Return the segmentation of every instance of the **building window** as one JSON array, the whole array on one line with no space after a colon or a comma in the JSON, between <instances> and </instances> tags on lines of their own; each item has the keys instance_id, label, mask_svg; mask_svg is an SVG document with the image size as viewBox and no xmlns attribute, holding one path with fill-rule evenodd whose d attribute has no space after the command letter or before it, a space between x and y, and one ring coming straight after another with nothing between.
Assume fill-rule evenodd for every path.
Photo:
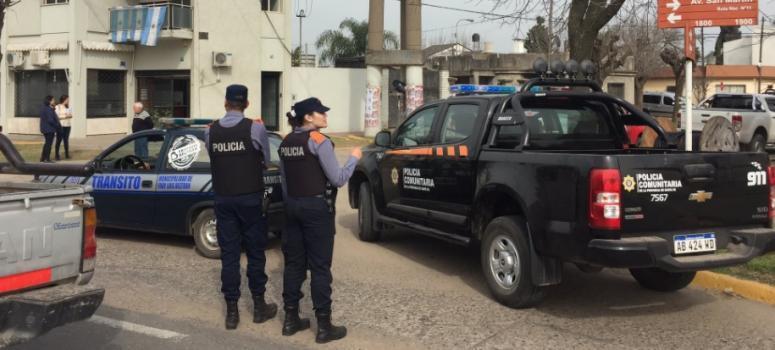
<instances>
[{"instance_id":1,"label":"building window","mask_svg":"<svg viewBox=\"0 0 775 350\"><path fill-rule=\"evenodd\" d=\"M261 4L263 12L264 11L272 11L276 12L280 11L280 0L261 0Z\"/></svg>"},{"instance_id":2,"label":"building window","mask_svg":"<svg viewBox=\"0 0 775 350\"><path fill-rule=\"evenodd\" d=\"M746 86L744 85L728 85L716 84L715 88L715 92L718 93L724 92L725 93L746 93Z\"/></svg>"},{"instance_id":3,"label":"building window","mask_svg":"<svg viewBox=\"0 0 775 350\"><path fill-rule=\"evenodd\" d=\"M68 93L68 84L66 74L64 70L52 70L48 71L38 70L32 71L18 71L14 73L15 87L16 92L15 97L15 115L18 117L38 117L45 96L49 95L54 96L57 100L61 96Z\"/></svg>"},{"instance_id":4,"label":"building window","mask_svg":"<svg viewBox=\"0 0 775 350\"><path fill-rule=\"evenodd\" d=\"M624 83L611 83L607 84L607 92L611 95L624 99L624 95L625 85Z\"/></svg>"},{"instance_id":5,"label":"building window","mask_svg":"<svg viewBox=\"0 0 775 350\"><path fill-rule=\"evenodd\" d=\"M44 0L43 4L46 5L52 5L63 4L67 4L68 2L68 0Z\"/></svg>"},{"instance_id":6,"label":"building window","mask_svg":"<svg viewBox=\"0 0 775 350\"><path fill-rule=\"evenodd\" d=\"M125 71L109 70L88 70L87 77L87 118L116 117L126 117Z\"/></svg>"}]
</instances>

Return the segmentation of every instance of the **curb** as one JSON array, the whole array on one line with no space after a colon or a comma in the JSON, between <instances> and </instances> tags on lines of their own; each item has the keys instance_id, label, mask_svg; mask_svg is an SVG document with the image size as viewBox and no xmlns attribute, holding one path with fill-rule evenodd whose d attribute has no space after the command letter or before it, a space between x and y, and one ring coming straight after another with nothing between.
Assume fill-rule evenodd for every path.
<instances>
[{"instance_id":1,"label":"curb","mask_svg":"<svg viewBox=\"0 0 775 350\"><path fill-rule=\"evenodd\" d=\"M775 287L762 283L740 279L726 275L707 271L701 271L697 273L692 285L729 294L730 292L746 299L762 302L771 305L775 305Z\"/></svg>"}]
</instances>

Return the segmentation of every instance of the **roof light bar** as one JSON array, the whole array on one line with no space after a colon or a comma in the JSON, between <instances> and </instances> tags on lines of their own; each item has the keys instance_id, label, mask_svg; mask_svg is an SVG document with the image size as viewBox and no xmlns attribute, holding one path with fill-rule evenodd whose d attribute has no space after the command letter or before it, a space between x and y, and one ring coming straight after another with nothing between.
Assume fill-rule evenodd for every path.
<instances>
[{"instance_id":1,"label":"roof light bar","mask_svg":"<svg viewBox=\"0 0 775 350\"><path fill-rule=\"evenodd\" d=\"M450 92L454 94L472 94L476 93L483 94L512 94L517 92L517 87L513 86L497 85L487 85L465 84L458 84L450 86Z\"/></svg>"}]
</instances>

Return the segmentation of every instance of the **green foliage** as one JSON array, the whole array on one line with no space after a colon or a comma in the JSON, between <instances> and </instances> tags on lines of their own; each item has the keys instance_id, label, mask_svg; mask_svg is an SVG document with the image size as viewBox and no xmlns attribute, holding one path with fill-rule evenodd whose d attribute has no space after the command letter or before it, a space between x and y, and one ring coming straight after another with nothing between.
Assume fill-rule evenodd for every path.
<instances>
[{"instance_id":1,"label":"green foliage","mask_svg":"<svg viewBox=\"0 0 775 350\"><path fill-rule=\"evenodd\" d=\"M316 42L316 47L320 50L320 58L321 62L333 63L337 58L344 57L355 57L365 55L367 49L368 25L368 21L359 21L352 18L347 18L340 23L339 29L333 30L327 30L320 34ZM387 49L394 49L398 48L398 39L395 33L386 30L384 37L384 42L383 47Z\"/></svg>"},{"instance_id":2,"label":"green foliage","mask_svg":"<svg viewBox=\"0 0 775 350\"><path fill-rule=\"evenodd\" d=\"M550 40L548 31L544 23L544 18L540 16L536 18L536 24L529 30L527 34L527 38L525 44L525 49L530 53L543 53L547 52L549 45Z\"/></svg>"}]
</instances>

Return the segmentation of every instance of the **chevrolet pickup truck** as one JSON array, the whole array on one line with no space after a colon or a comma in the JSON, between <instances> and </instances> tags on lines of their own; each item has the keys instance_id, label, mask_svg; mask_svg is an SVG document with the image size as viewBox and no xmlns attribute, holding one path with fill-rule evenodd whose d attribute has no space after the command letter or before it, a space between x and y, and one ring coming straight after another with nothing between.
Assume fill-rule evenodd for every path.
<instances>
[{"instance_id":1,"label":"chevrolet pickup truck","mask_svg":"<svg viewBox=\"0 0 775 350\"><path fill-rule=\"evenodd\" d=\"M96 257L96 213L90 193L91 188L77 185L32 183L26 182L0 182L0 348L19 343L44 333L52 328L91 317L103 300L104 290L88 285L94 273ZM89 168L76 165L26 164L5 135L0 134L0 149L11 164L0 164L0 173L24 173L29 174L46 173L66 175L82 175L89 172Z\"/></svg>"},{"instance_id":2,"label":"chevrolet pickup truck","mask_svg":"<svg viewBox=\"0 0 775 350\"><path fill-rule=\"evenodd\" d=\"M690 284L698 270L741 264L775 249L775 231L769 228L775 202L775 171L765 153L689 152L668 148L668 136L652 117L622 99L604 93L595 82L566 79L537 79L526 84L519 93L504 95L462 95L427 104L417 109L393 132L379 132L372 146L367 147L349 183L349 204L358 210L359 238L371 242L379 240L387 229L396 228L434 237L456 244L479 246L482 271L495 300L513 308L530 307L542 301L544 287L562 282L563 263L573 263L584 271L596 271L604 267L627 268L644 288L661 291L676 291ZM629 125L644 125L656 131L665 149L639 148L630 142L625 128ZM571 87L560 89L545 88L554 86Z\"/></svg>"},{"instance_id":3,"label":"chevrolet pickup truck","mask_svg":"<svg viewBox=\"0 0 775 350\"><path fill-rule=\"evenodd\" d=\"M703 101L693 110L693 132L702 131L704 124L714 117L720 116L732 122L740 138L741 149L753 152L765 152L767 144L775 143L775 96L768 94L717 93Z\"/></svg>"}]
</instances>

